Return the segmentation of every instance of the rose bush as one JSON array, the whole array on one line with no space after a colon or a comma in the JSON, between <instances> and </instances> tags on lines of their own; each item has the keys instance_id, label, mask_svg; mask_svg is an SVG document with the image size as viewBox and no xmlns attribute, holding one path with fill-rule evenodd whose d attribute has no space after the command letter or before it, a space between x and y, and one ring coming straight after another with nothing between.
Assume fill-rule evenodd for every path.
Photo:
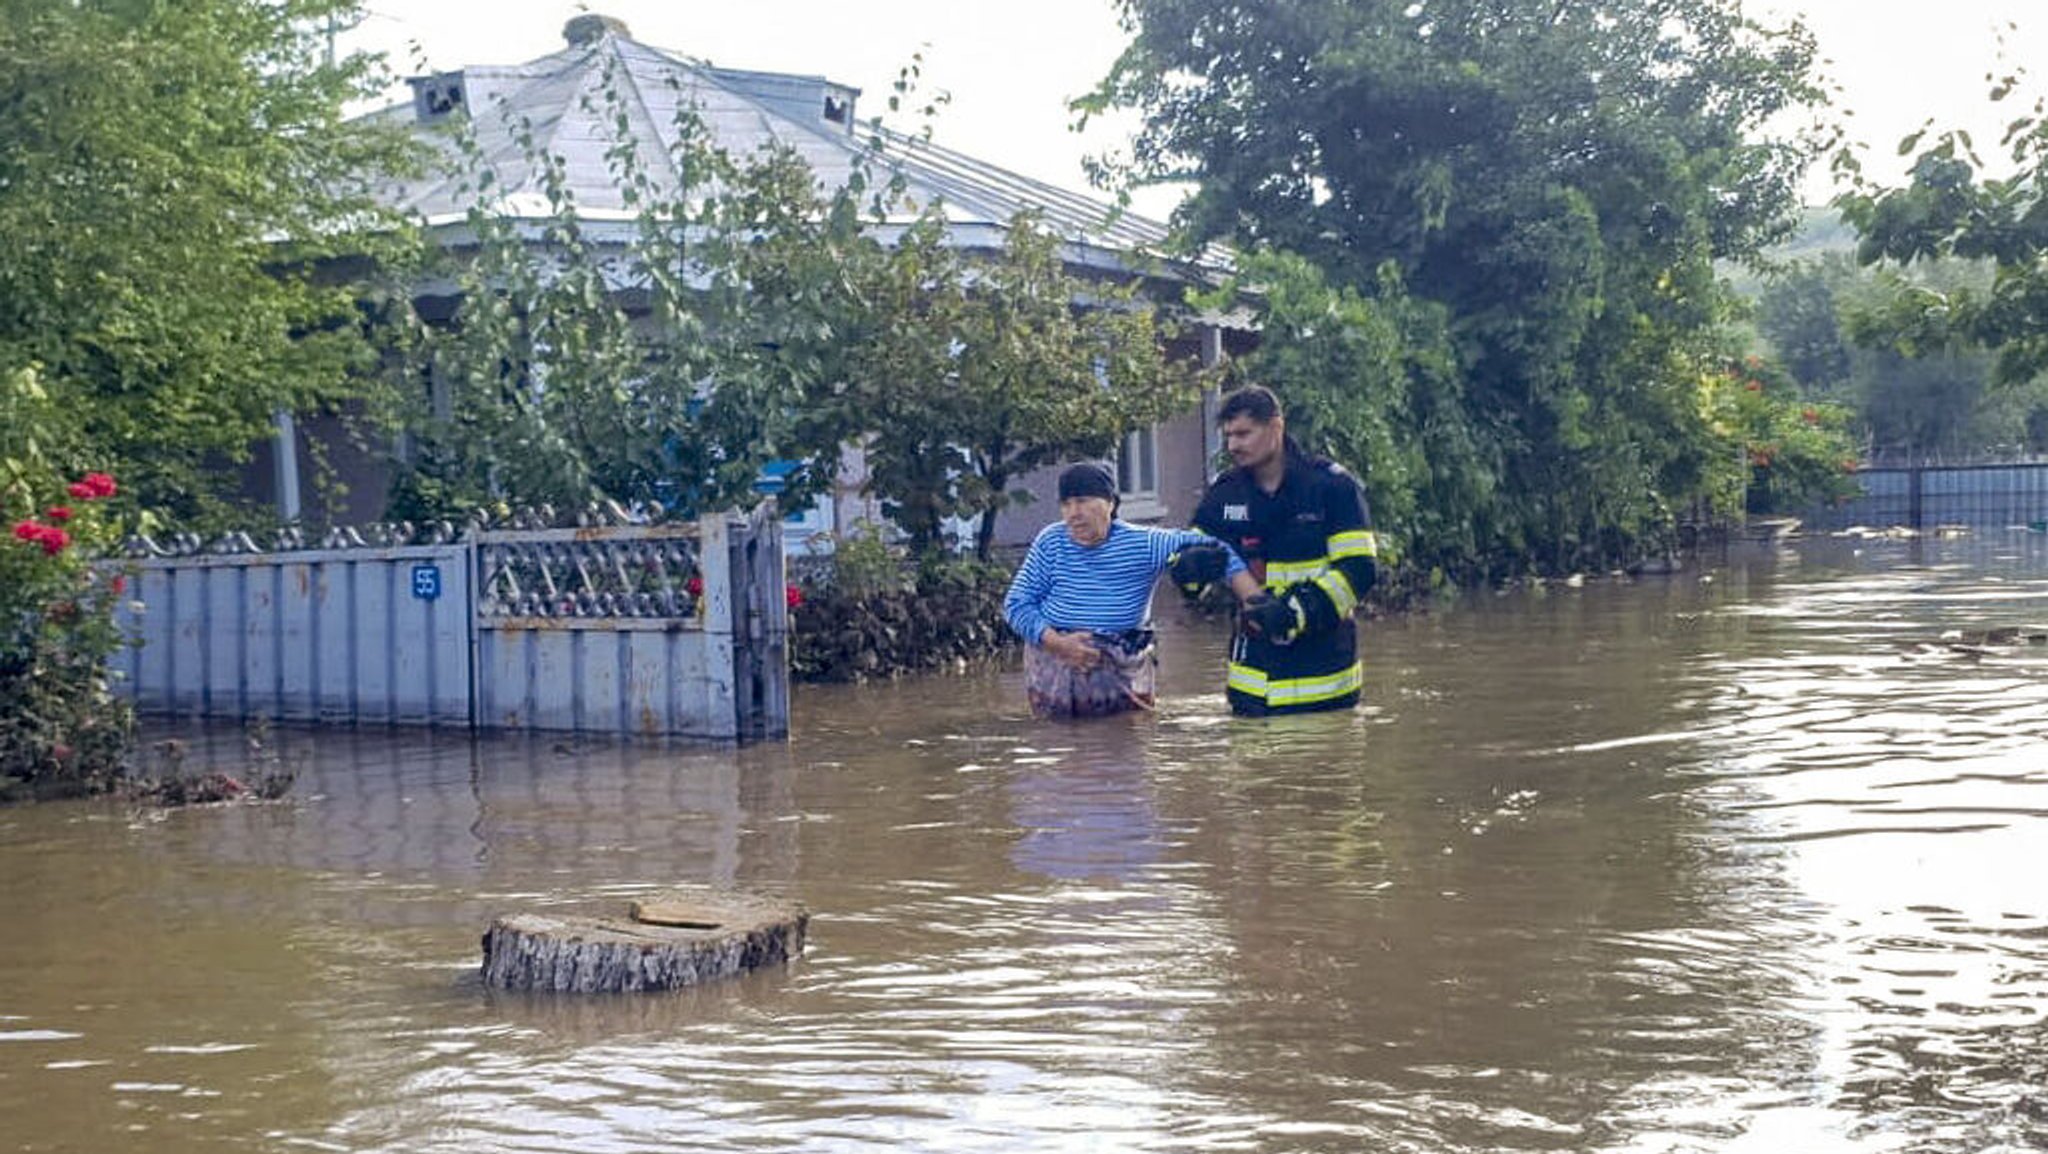
<instances>
[{"instance_id":1,"label":"rose bush","mask_svg":"<svg viewBox=\"0 0 2048 1154\"><path fill-rule=\"evenodd\" d=\"M127 577L94 564L111 553L120 528L113 508L121 487L109 473L90 472L69 481L50 464L45 447L52 438L34 434L57 426L32 371L21 370L0 379L0 430L0 522L10 530L0 541L0 799L95 792L118 782L133 733L132 711L109 691L106 660L122 642L113 614L127 591Z\"/></svg>"}]
</instances>

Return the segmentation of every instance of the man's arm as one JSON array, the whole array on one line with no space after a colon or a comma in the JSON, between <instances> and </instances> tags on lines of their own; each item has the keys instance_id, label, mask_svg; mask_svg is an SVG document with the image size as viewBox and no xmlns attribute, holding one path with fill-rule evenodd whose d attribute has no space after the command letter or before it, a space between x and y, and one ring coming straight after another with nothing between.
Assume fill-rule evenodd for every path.
<instances>
[{"instance_id":1,"label":"man's arm","mask_svg":"<svg viewBox=\"0 0 2048 1154\"><path fill-rule=\"evenodd\" d=\"M1324 481L1325 571L1315 579L1292 584L1246 619L1246 631L1282 644L1328 632L1348 619L1364 593L1376 580L1377 544L1360 487L1341 467L1330 465Z\"/></svg>"},{"instance_id":2,"label":"man's arm","mask_svg":"<svg viewBox=\"0 0 2048 1154\"><path fill-rule=\"evenodd\" d=\"M1360 484L1347 472L1334 466L1325 512L1328 571L1316 583L1331 600L1333 609L1339 618L1348 616L1377 579L1377 540L1371 526L1370 514Z\"/></svg>"}]
</instances>

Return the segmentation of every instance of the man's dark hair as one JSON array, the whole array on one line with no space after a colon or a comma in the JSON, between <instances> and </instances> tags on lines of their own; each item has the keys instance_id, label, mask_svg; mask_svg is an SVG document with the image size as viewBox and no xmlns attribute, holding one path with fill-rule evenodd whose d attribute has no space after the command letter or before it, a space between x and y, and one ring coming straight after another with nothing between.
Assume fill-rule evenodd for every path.
<instances>
[{"instance_id":1,"label":"man's dark hair","mask_svg":"<svg viewBox=\"0 0 2048 1154\"><path fill-rule=\"evenodd\" d=\"M1224 395L1216 419L1219 425L1241 416L1249 418L1261 424L1269 424L1282 415L1282 408L1275 394L1264 386L1247 385Z\"/></svg>"}]
</instances>

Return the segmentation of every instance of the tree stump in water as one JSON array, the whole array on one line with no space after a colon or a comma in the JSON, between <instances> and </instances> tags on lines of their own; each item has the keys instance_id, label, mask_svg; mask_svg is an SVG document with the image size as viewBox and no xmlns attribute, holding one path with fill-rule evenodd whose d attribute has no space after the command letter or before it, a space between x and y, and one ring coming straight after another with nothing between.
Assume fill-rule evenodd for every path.
<instances>
[{"instance_id":1,"label":"tree stump in water","mask_svg":"<svg viewBox=\"0 0 2048 1154\"><path fill-rule=\"evenodd\" d=\"M497 918L483 937L482 981L489 987L521 991L602 992L660 991L721 978L786 961L802 953L809 914L798 902L707 890L678 890L633 903L626 917L540 914L517 914Z\"/></svg>"}]
</instances>

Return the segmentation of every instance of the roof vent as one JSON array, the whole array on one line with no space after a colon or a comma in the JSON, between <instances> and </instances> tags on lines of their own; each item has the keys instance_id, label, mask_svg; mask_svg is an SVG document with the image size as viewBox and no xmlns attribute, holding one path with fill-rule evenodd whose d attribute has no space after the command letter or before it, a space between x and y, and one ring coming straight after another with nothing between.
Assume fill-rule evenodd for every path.
<instances>
[{"instance_id":1,"label":"roof vent","mask_svg":"<svg viewBox=\"0 0 2048 1154\"><path fill-rule=\"evenodd\" d=\"M465 98L464 74L458 70L409 79L413 89L416 119L423 123L441 119L463 105Z\"/></svg>"},{"instance_id":2,"label":"roof vent","mask_svg":"<svg viewBox=\"0 0 2048 1154\"><path fill-rule=\"evenodd\" d=\"M563 27L563 37L572 48L592 44L608 35L631 40L630 30L624 22L616 18L594 13L587 13L571 18Z\"/></svg>"}]
</instances>

